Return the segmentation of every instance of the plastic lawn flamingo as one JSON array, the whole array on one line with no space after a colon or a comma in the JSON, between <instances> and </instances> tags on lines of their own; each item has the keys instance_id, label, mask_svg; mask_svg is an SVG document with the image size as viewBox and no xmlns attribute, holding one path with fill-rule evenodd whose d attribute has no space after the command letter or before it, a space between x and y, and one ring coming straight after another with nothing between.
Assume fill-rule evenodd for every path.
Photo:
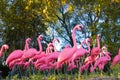
<instances>
[{"instance_id":1,"label":"plastic lawn flamingo","mask_svg":"<svg viewBox=\"0 0 120 80\"><path fill-rule=\"evenodd\" d=\"M73 29L72 35L73 43L73 47L71 48L66 48L62 50L58 57L57 64L57 68L61 68L62 64L71 58L77 49L75 35L75 31L78 30L82 30L83 26L84 25L76 25Z\"/></svg>"},{"instance_id":2,"label":"plastic lawn flamingo","mask_svg":"<svg viewBox=\"0 0 120 80\"><path fill-rule=\"evenodd\" d=\"M59 39L55 38L52 42L53 43L49 43L47 48L46 49L46 54L53 53L53 49L55 53L56 51L57 53L56 45L55 47L55 42L59 42Z\"/></svg>"},{"instance_id":3,"label":"plastic lawn flamingo","mask_svg":"<svg viewBox=\"0 0 120 80\"><path fill-rule=\"evenodd\" d=\"M6 50L10 48L9 47L7 44L6 44L2 45L2 46L0 50L0 57L2 57L2 53Z\"/></svg>"},{"instance_id":4,"label":"plastic lawn flamingo","mask_svg":"<svg viewBox=\"0 0 120 80\"><path fill-rule=\"evenodd\" d=\"M86 57L84 63L83 64L79 69L81 73L85 70L86 70L90 67L88 66L92 66L90 68L92 69L90 69L92 73L94 70L93 64L95 61L97 57L98 56L94 56L90 55L91 56Z\"/></svg>"},{"instance_id":5,"label":"plastic lawn flamingo","mask_svg":"<svg viewBox=\"0 0 120 80\"><path fill-rule=\"evenodd\" d=\"M2 45L2 46L0 50L0 59L2 57L2 53L6 50L10 48L9 47L7 44L6 44ZM2 71L0 71L0 74L2 74Z\"/></svg>"},{"instance_id":6,"label":"plastic lawn flamingo","mask_svg":"<svg viewBox=\"0 0 120 80\"><path fill-rule=\"evenodd\" d=\"M114 57L112 62L112 66L117 65L115 64L120 63L120 47L118 53L115 57Z\"/></svg>"},{"instance_id":7,"label":"plastic lawn flamingo","mask_svg":"<svg viewBox=\"0 0 120 80\"><path fill-rule=\"evenodd\" d=\"M51 42L53 43L49 43L47 48L46 49L46 56L44 56L38 59L37 60L35 63L36 68L37 67L43 64L50 64L48 63L58 58L58 56L59 52L55 51L56 49L55 44L54 46L55 41L59 42L60 41L56 38ZM53 51L54 49L54 53Z\"/></svg>"},{"instance_id":8,"label":"plastic lawn flamingo","mask_svg":"<svg viewBox=\"0 0 120 80\"><path fill-rule=\"evenodd\" d=\"M90 53L90 47L88 43L91 42L90 38L88 38L84 41L83 41L80 48L76 50L76 51L72 57L71 61L72 59L72 61L71 65L74 66L76 66L74 64L74 60L77 59L78 59L83 56L87 53ZM88 50L85 49L81 46L84 44L86 44L88 48ZM69 67L70 65L68 66L68 70L69 70L73 69ZM74 68L74 67L73 66L73 68Z\"/></svg>"},{"instance_id":9,"label":"plastic lawn flamingo","mask_svg":"<svg viewBox=\"0 0 120 80\"><path fill-rule=\"evenodd\" d=\"M50 51L53 50L55 51L51 53L53 54L49 54L48 56L46 56L47 61L46 59L46 63L52 62L53 61L57 59L59 54L61 53L56 50L56 46L54 44L55 41L59 42L59 41L56 37L51 44L50 46L52 47L50 50Z\"/></svg>"},{"instance_id":10,"label":"plastic lawn flamingo","mask_svg":"<svg viewBox=\"0 0 120 80\"><path fill-rule=\"evenodd\" d=\"M97 37L97 47L95 47L91 50L91 54L92 56L97 55L100 53L100 34L98 34Z\"/></svg>"},{"instance_id":11,"label":"plastic lawn flamingo","mask_svg":"<svg viewBox=\"0 0 120 80\"><path fill-rule=\"evenodd\" d=\"M20 50L19 48L19 50L15 50L11 53L10 54L7 58L6 61L7 66L9 62L10 63L12 60L21 58L25 51L26 51L30 48L29 47L28 45L31 40L30 38L27 38L26 41L24 50Z\"/></svg>"},{"instance_id":12,"label":"plastic lawn flamingo","mask_svg":"<svg viewBox=\"0 0 120 80\"><path fill-rule=\"evenodd\" d=\"M99 70L101 70L101 74L102 76L102 72L103 70L105 65L109 63L108 62L111 60L110 53L109 51L108 53L106 46L103 46L102 48L102 52L101 52L99 57L95 62L94 67L95 69L98 65Z\"/></svg>"},{"instance_id":13,"label":"plastic lawn flamingo","mask_svg":"<svg viewBox=\"0 0 120 80\"><path fill-rule=\"evenodd\" d=\"M24 53L22 57L22 59L23 61L27 59L31 59L29 61L33 60L31 58L36 55L41 53L42 51L42 47L38 52L35 48L31 48L29 49L25 52ZM37 39L38 41L39 46L41 47L40 39L41 41L43 37L43 35L39 35Z\"/></svg>"},{"instance_id":14,"label":"plastic lawn flamingo","mask_svg":"<svg viewBox=\"0 0 120 80\"><path fill-rule=\"evenodd\" d=\"M100 34L98 34L97 37L97 47L94 47L91 51L91 55L86 58L85 59L83 66L79 69L82 74L82 72L83 70L88 69L89 66L93 64L93 61L94 63L97 57L100 52ZM91 68L92 68L92 67L91 66Z\"/></svg>"}]
</instances>

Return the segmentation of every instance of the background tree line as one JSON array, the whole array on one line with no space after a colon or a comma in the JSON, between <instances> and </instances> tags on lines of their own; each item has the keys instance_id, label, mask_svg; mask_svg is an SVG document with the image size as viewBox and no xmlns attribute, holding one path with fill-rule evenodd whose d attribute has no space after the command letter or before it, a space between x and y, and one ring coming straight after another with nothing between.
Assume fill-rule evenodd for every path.
<instances>
[{"instance_id":1,"label":"background tree line","mask_svg":"<svg viewBox=\"0 0 120 80\"><path fill-rule=\"evenodd\" d=\"M39 34L44 34L45 38L44 37L44 42L42 42L44 49L45 49L47 45L53 38L58 37L62 40L63 40L64 43L60 44L63 48L65 44L68 44L73 45L72 41L71 32L72 28L77 24L83 24L85 27L85 34L78 35L77 40L79 43L81 39L83 39L91 36L92 42L91 46L94 46L96 42L95 41L96 36L99 32L101 35L101 46L107 44L109 50L112 54L113 56L117 54L118 50L119 47L120 49L120 1L118 0L90 0L92 1L86 0L0 0L0 38L2 39L1 44L1 45L5 43L9 45L10 47L8 54L15 49L24 49L25 39L28 37L32 38L32 43L34 43L33 47L37 47L37 43L36 39Z\"/></svg>"}]
</instances>

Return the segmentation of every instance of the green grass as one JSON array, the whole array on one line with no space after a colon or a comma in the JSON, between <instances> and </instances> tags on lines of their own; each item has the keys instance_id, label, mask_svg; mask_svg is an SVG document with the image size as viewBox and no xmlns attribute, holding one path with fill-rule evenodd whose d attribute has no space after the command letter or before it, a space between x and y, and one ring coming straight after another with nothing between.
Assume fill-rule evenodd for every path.
<instances>
[{"instance_id":1,"label":"green grass","mask_svg":"<svg viewBox=\"0 0 120 80\"><path fill-rule=\"evenodd\" d=\"M98 70L92 73L87 74L86 72L83 74L82 75L77 72L72 75L70 73L68 74L69 73L61 74L63 73L56 74L54 73L45 75L41 72L39 71L36 73L32 75L31 73L28 77L26 76L22 76L22 78L20 79L18 77L18 75L14 75L12 78L12 80L93 80L91 79L96 78L115 78L113 79L120 77L120 64L115 65L113 68L112 66L110 67L111 69L110 75L106 74L108 73L103 72L101 76L100 70L99 72ZM6 79L7 80L9 80L7 76Z\"/></svg>"}]
</instances>

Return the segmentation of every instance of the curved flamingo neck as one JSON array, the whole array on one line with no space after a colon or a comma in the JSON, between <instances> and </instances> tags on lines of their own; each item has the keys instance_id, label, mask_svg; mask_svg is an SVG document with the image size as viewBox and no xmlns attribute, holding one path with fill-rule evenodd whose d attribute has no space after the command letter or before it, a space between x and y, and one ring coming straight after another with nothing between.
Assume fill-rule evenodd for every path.
<instances>
[{"instance_id":1,"label":"curved flamingo neck","mask_svg":"<svg viewBox=\"0 0 120 80\"><path fill-rule=\"evenodd\" d=\"M47 49L46 50L46 54L52 53L52 49L49 47L54 47L53 43L49 43Z\"/></svg>"},{"instance_id":2,"label":"curved flamingo neck","mask_svg":"<svg viewBox=\"0 0 120 80\"><path fill-rule=\"evenodd\" d=\"M1 54L5 49L5 48L3 44L0 50Z\"/></svg>"},{"instance_id":3,"label":"curved flamingo neck","mask_svg":"<svg viewBox=\"0 0 120 80\"><path fill-rule=\"evenodd\" d=\"M28 42L26 38L26 40L24 50L25 51L27 51L29 48L29 40Z\"/></svg>"},{"instance_id":4,"label":"curved flamingo neck","mask_svg":"<svg viewBox=\"0 0 120 80\"><path fill-rule=\"evenodd\" d=\"M39 52L42 52L42 46L41 41L38 37L37 41L38 40Z\"/></svg>"},{"instance_id":5,"label":"curved flamingo neck","mask_svg":"<svg viewBox=\"0 0 120 80\"><path fill-rule=\"evenodd\" d=\"M77 48L76 42L75 35L76 28L74 28L72 34L73 46Z\"/></svg>"},{"instance_id":6,"label":"curved flamingo neck","mask_svg":"<svg viewBox=\"0 0 120 80\"><path fill-rule=\"evenodd\" d=\"M54 47L54 51L57 51L57 49L55 45L56 40L58 42L59 42L58 39L54 39L52 42Z\"/></svg>"},{"instance_id":7,"label":"curved flamingo neck","mask_svg":"<svg viewBox=\"0 0 120 80\"><path fill-rule=\"evenodd\" d=\"M56 46L54 46L54 50L56 53L57 49Z\"/></svg>"},{"instance_id":8,"label":"curved flamingo neck","mask_svg":"<svg viewBox=\"0 0 120 80\"><path fill-rule=\"evenodd\" d=\"M5 48L5 44L4 46L3 44L0 50L0 56L1 58L3 51L4 53Z\"/></svg>"},{"instance_id":9,"label":"curved flamingo neck","mask_svg":"<svg viewBox=\"0 0 120 80\"><path fill-rule=\"evenodd\" d=\"M29 49L29 44L26 42L24 50L25 50L25 51Z\"/></svg>"},{"instance_id":10,"label":"curved flamingo neck","mask_svg":"<svg viewBox=\"0 0 120 80\"><path fill-rule=\"evenodd\" d=\"M97 47L100 48L100 40L101 39L97 38Z\"/></svg>"},{"instance_id":11,"label":"curved flamingo neck","mask_svg":"<svg viewBox=\"0 0 120 80\"><path fill-rule=\"evenodd\" d=\"M111 59L111 58L109 54L111 53L107 52L105 53L105 57L107 57L110 61Z\"/></svg>"},{"instance_id":12,"label":"curved flamingo neck","mask_svg":"<svg viewBox=\"0 0 120 80\"><path fill-rule=\"evenodd\" d=\"M4 47L2 46L0 50L0 58L2 55L3 50L4 52Z\"/></svg>"}]
</instances>

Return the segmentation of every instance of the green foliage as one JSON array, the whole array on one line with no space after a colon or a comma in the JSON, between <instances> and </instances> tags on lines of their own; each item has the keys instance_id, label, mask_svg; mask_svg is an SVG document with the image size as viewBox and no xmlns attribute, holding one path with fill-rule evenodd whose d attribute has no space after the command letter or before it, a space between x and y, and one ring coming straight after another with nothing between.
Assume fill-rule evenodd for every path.
<instances>
[{"instance_id":1,"label":"green foliage","mask_svg":"<svg viewBox=\"0 0 120 80\"><path fill-rule=\"evenodd\" d=\"M79 40L82 38L91 37L93 41L91 45L97 44L95 42L96 35L99 33L101 34L101 46L102 46L107 43L109 51L113 54L113 56L118 53L117 52L118 48L120 48L120 32L119 34L120 28L120 23L119 25L120 19L120 9L119 11L120 5L120 1L118 0L106 0L108 1L100 0L90 0L92 1L84 0L73 0L75 1L67 0L61 0L57 1L53 0L0 0L0 32L2 35L3 43L5 43L9 44L12 50L16 49L17 48L23 48L25 39L28 37L31 37L35 43L35 46L37 46L36 37L40 34L42 33L46 35L46 37L45 41L48 43L50 41L54 38L53 32L53 34L47 34L47 29L51 28L55 31L57 36L54 36L56 37L60 37L65 42L62 47L67 44L69 44L73 45L72 41L71 32L71 31L75 25L81 23L85 26L86 30L86 34L83 35L77 35ZM93 35L86 35L90 32ZM52 35L53 37L49 37L49 35ZM46 39L48 38L50 38L51 39Z\"/></svg>"},{"instance_id":2,"label":"green foliage","mask_svg":"<svg viewBox=\"0 0 120 80\"><path fill-rule=\"evenodd\" d=\"M31 7L31 9L29 10L27 9L26 11L26 6L30 5L30 4L29 0L28 1L26 0L22 0L8 1L8 2L4 0L1 0L1 4L4 6L1 6L0 15L2 25L1 26L3 30L4 31L1 31L3 34L2 38L4 43L7 43L10 47L10 49L15 50L13 49L23 48L25 40L28 37L33 38L33 39L37 37L39 33L40 35L41 33L45 34L45 30L47 29L47 25L46 27L45 25L42 21L41 15L38 15L40 14L34 12L34 10L38 11L38 7L37 9L35 5L35 7ZM41 4L39 3L40 4L35 4L37 5ZM35 40L34 40L32 41L37 41Z\"/></svg>"}]
</instances>

